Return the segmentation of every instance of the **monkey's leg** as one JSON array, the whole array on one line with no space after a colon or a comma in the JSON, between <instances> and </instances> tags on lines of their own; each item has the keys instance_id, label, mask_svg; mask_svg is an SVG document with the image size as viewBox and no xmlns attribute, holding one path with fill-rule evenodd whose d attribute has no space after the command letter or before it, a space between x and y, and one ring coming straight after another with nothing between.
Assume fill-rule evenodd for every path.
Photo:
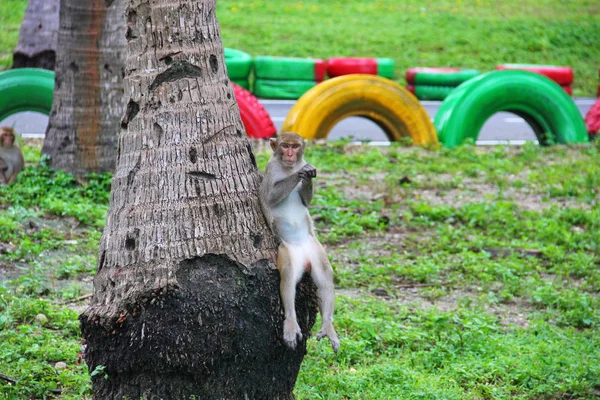
<instances>
[{"instance_id":1,"label":"monkey's leg","mask_svg":"<svg viewBox=\"0 0 600 400\"><path fill-rule=\"evenodd\" d=\"M295 307L296 286L302 275L303 271L301 265L295 265L293 256L287 246L280 244L278 251L278 255L277 266L279 270L281 279L280 286L280 293L284 309L285 317L283 329L283 336L284 340L289 347L293 349L296 347L298 341L302 339L302 335L301 330L297 322Z\"/></svg>"},{"instance_id":2,"label":"monkey's leg","mask_svg":"<svg viewBox=\"0 0 600 400\"><path fill-rule=\"evenodd\" d=\"M322 324L320 332L317 336L317 341L326 336L330 339L334 352L338 351L340 344L337 334L333 326L333 319L335 298L333 276L333 271L327 255L321 244L314 238L316 252L316 256L312 263L311 276L317 287L319 299L319 307L322 319Z\"/></svg>"}]
</instances>

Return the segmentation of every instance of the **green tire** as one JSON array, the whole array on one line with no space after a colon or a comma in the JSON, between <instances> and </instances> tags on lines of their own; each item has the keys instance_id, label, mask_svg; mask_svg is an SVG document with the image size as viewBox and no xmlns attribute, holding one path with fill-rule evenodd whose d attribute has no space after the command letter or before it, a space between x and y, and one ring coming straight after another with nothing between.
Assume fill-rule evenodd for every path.
<instances>
[{"instance_id":1,"label":"green tire","mask_svg":"<svg viewBox=\"0 0 600 400\"><path fill-rule=\"evenodd\" d=\"M250 88L250 84L248 79L237 79L231 81L234 82L234 83L247 90L251 89Z\"/></svg>"},{"instance_id":2,"label":"green tire","mask_svg":"<svg viewBox=\"0 0 600 400\"><path fill-rule=\"evenodd\" d=\"M409 90L420 100L443 100L457 87L443 86L420 85L409 85Z\"/></svg>"},{"instance_id":3,"label":"green tire","mask_svg":"<svg viewBox=\"0 0 600 400\"><path fill-rule=\"evenodd\" d=\"M247 79L250 73L253 64L252 57L248 54L242 51L228 48L224 49L225 58L225 62L229 78L235 81L242 79Z\"/></svg>"},{"instance_id":4,"label":"green tire","mask_svg":"<svg viewBox=\"0 0 600 400\"><path fill-rule=\"evenodd\" d=\"M480 71L472 69L462 69L461 71L448 73L442 73L438 74L434 73L420 72L415 75L415 85L457 86L475 77L480 75Z\"/></svg>"},{"instance_id":5,"label":"green tire","mask_svg":"<svg viewBox=\"0 0 600 400\"><path fill-rule=\"evenodd\" d=\"M389 58L377 58L377 75L384 77L388 79L393 80L395 71L395 63L393 59Z\"/></svg>"},{"instance_id":6,"label":"green tire","mask_svg":"<svg viewBox=\"0 0 600 400\"><path fill-rule=\"evenodd\" d=\"M297 99L318 84L314 81L276 80L256 79L254 83L254 88L253 93L260 98L283 99Z\"/></svg>"},{"instance_id":7,"label":"green tire","mask_svg":"<svg viewBox=\"0 0 600 400\"><path fill-rule=\"evenodd\" d=\"M325 62L319 59L279 57L263 56L258 56L254 58L254 71L256 78L263 79L294 81L312 81L310 82L321 81L324 79L326 69Z\"/></svg>"},{"instance_id":8,"label":"green tire","mask_svg":"<svg viewBox=\"0 0 600 400\"><path fill-rule=\"evenodd\" d=\"M476 140L483 125L491 116L499 112L511 112L523 118L532 128L540 144L545 145L553 143L562 144L588 142L588 136L581 114L573 101L560 86L548 78L534 72L511 70L489 72L472 79L459 86L444 100L436 114L434 122L440 142L447 147L456 147L468 139Z\"/></svg>"},{"instance_id":9,"label":"green tire","mask_svg":"<svg viewBox=\"0 0 600 400\"><path fill-rule=\"evenodd\" d=\"M0 73L0 121L16 113L27 111L33 111L49 115L52 106L54 86L54 72L49 70L33 68L22 68L4 71Z\"/></svg>"}]
</instances>

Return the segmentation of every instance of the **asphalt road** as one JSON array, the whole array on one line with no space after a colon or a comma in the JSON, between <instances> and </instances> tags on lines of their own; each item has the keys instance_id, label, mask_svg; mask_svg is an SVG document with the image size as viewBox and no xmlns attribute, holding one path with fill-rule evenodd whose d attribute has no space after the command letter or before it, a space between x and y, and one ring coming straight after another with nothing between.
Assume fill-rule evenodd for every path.
<instances>
[{"instance_id":1,"label":"asphalt road","mask_svg":"<svg viewBox=\"0 0 600 400\"><path fill-rule=\"evenodd\" d=\"M484 125L479 135L477 143L481 145L503 143L521 144L525 141L535 141L535 135L529 125L521 118L511 113L501 112L493 115ZM369 140L375 142L387 142L387 138L381 129L376 124L364 118L350 117L337 124L329 134L328 139L333 140L348 137L352 137L357 140ZM27 137L43 137L47 126L48 117L42 114L33 112L23 112L12 116L0 122L0 126L15 126L17 131ZM296 101L276 100L260 100L267 110L276 126L280 129L290 108L294 105ZM575 98L574 100L583 117L596 100L592 98ZM422 104L432 119L433 119L441 103L436 101L423 101Z\"/></svg>"}]
</instances>

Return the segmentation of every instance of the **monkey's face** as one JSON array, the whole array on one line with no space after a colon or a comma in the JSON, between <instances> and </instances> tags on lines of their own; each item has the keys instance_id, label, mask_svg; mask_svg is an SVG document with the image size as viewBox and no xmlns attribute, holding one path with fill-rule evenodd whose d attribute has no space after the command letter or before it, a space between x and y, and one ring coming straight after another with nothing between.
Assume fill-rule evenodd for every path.
<instances>
[{"instance_id":1,"label":"monkey's face","mask_svg":"<svg viewBox=\"0 0 600 400\"><path fill-rule=\"evenodd\" d=\"M9 132L5 132L1 134L0 135L0 146L7 148L12 147L14 143L15 139L15 137L13 133Z\"/></svg>"},{"instance_id":2,"label":"monkey's face","mask_svg":"<svg viewBox=\"0 0 600 400\"><path fill-rule=\"evenodd\" d=\"M294 166L301 158L303 149L301 144L297 141L291 142L287 142L285 141L280 144L279 149L280 160L287 166L290 167Z\"/></svg>"}]
</instances>

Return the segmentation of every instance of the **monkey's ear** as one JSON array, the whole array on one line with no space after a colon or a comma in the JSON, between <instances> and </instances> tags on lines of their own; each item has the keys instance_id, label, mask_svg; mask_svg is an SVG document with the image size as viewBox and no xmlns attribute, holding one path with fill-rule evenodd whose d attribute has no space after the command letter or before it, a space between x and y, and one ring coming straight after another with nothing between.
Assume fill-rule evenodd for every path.
<instances>
[{"instance_id":1,"label":"monkey's ear","mask_svg":"<svg viewBox=\"0 0 600 400\"><path fill-rule=\"evenodd\" d=\"M275 151L277 147L277 139L275 138L271 138L270 141L270 146L274 152L275 152Z\"/></svg>"}]
</instances>

